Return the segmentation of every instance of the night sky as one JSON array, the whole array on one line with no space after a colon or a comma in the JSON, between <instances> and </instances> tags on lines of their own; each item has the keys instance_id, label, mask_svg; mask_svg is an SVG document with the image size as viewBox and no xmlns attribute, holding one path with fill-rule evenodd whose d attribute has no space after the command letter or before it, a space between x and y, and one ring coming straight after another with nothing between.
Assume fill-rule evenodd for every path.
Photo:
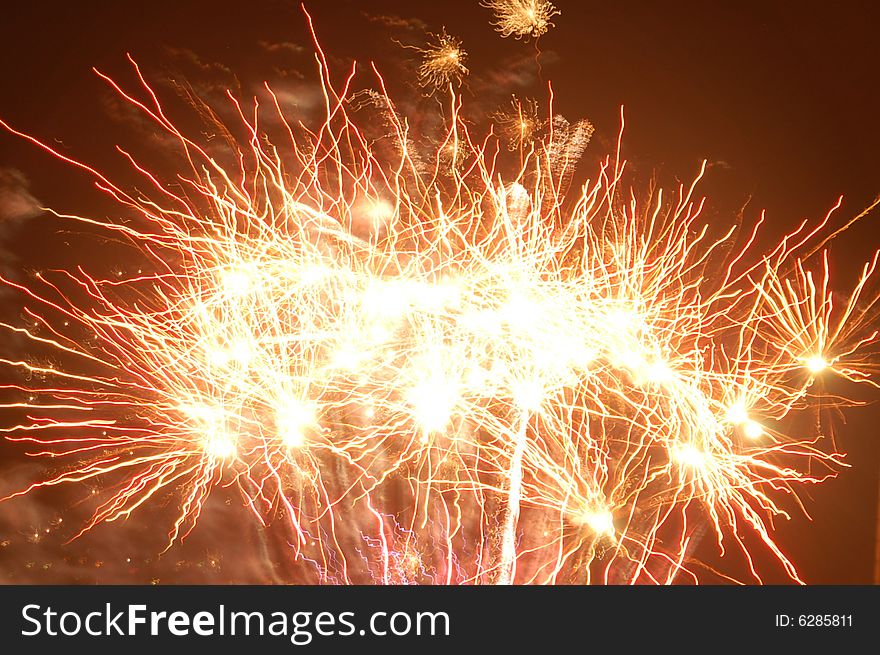
<instances>
[{"instance_id":1,"label":"night sky","mask_svg":"<svg viewBox=\"0 0 880 655\"><path fill-rule=\"evenodd\" d=\"M704 215L711 222L729 225L740 213L748 224L766 210L769 241L807 219L818 220L843 196L832 223L840 226L880 195L880 60L875 43L880 9L872 2L603 2L558 0L557 26L536 43L499 38L477 0L447 2L326 0L305 3L337 77L356 59L361 65L363 87L374 83L368 66L373 61L407 112L424 113L434 105L414 88L413 54L401 45L416 44L443 27L462 39L471 74L461 93L477 121L509 101L511 94L534 97L545 106L551 82L555 110L573 120L588 118L597 129L583 159L584 176L616 146L621 104L627 117L622 149L637 184L655 178L666 185L691 180L708 159L708 173L698 192L709 197ZM161 164L161 143L118 102L92 66L130 86L136 81L125 55L129 52L165 96L173 95L168 80L187 81L200 96L220 103L227 88L240 97L265 99L264 80L307 121L319 112L312 44L299 3L279 0L166 2L51 2L5 3L0 20L0 119L106 172L121 164L115 144L131 145ZM152 508L124 523L105 526L68 546L62 543L75 532L69 524L89 517L75 501L88 491L49 493L0 505L0 582L296 582L281 571L282 550L243 517L235 491L219 490L205 512L210 515L187 542L163 554L165 531L154 528L167 508ZM851 466L830 482L802 492L811 521L801 515L777 525L777 537L808 583L873 583L880 462L879 409L873 403L836 420L838 444ZM87 175L55 160L23 140L0 131L0 265L6 276L22 280L29 271L81 263L103 270L112 265L98 241L71 236L38 206L92 216L111 216L115 208L93 188ZM838 239L831 249L832 272L843 289L880 244L879 214L874 212ZM19 487L38 466L0 444L0 492ZM707 540L695 555L718 567L714 544ZM782 571L768 564L767 582L787 582ZM15 313L14 301L0 294L0 309ZM855 390L866 401L877 395Z\"/></svg>"}]
</instances>

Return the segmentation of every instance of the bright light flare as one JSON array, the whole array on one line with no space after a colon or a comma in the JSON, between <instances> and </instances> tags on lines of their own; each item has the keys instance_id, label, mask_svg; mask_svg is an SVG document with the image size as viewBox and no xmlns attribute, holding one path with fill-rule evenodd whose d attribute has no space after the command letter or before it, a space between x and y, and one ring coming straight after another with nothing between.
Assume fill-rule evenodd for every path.
<instances>
[{"instance_id":1,"label":"bright light flare","mask_svg":"<svg viewBox=\"0 0 880 655\"><path fill-rule=\"evenodd\" d=\"M614 535L614 528L613 515L610 511L604 510L588 511L582 517L583 523L595 534L601 536L610 536Z\"/></svg>"},{"instance_id":2,"label":"bright light flare","mask_svg":"<svg viewBox=\"0 0 880 655\"><path fill-rule=\"evenodd\" d=\"M814 355L806 358L805 365L811 374L816 375L820 373L829 367L828 361L822 355Z\"/></svg>"},{"instance_id":3,"label":"bright light flare","mask_svg":"<svg viewBox=\"0 0 880 655\"><path fill-rule=\"evenodd\" d=\"M277 433L283 444L290 448L299 448L305 445L308 431L319 429L316 408L307 404L295 397L289 397L286 401L278 405L275 411L275 425Z\"/></svg>"},{"instance_id":4,"label":"bright light flare","mask_svg":"<svg viewBox=\"0 0 880 655\"><path fill-rule=\"evenodd\" d=\"M743 434L750 439L759 439L764 433L764 429L762 425L756 421L749 419L742 424Z\"/></svg>"},{"instance_id":5,"label":"bright light flare","mask_svg":"<svg viewBox=\"0 0 880 655\"><path fill-rule=\"evenodd\" d=\"M414 420L420 429L426 433L445 432L450 422L459 399L458 386L454 381L439 377L435 377L418 382L407 394L407 400L412 410Z\"/></svg>"}]
</instances>

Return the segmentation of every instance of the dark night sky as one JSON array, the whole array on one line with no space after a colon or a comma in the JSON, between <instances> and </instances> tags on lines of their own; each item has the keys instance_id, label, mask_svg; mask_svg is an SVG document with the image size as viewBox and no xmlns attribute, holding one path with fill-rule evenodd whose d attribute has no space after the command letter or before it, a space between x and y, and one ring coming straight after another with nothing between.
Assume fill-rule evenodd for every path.
<instances>
[{"instance_id":1,"label":"dark night sky","mask_svg":"<svg viewBox=\"0 0 880 655\"><path fill-rule=\"evenodd\" d=\"M766 210L771 231L782 233L806 218L819 219L843 194L844 202L834 221L842 224L880 193L880 59L875 44L880 9L872 2L603 2L560 0L556 27L541 40L542 77L534 76L534 44L500 39L489 27L489 12L476 1L329 1L307 2L324 49L338 62L374 60L395 89L405 77L407 52L391 40L412 41L443 26L463 39L473 77L464 91L466 102L488 106L515 93L545 101L547 80L552 81L557 111L573 119L588 117L598 128L586 159L603 157L614 145L623 104L627 122L623 151L638 179L691 180L704 158L713 164L700 191L709 196L707 217L727 223L743 205L747 222ZM137 139L137 133L119 121L105 84L91 71L92 65L127 83L133 79L124 54L129 51L149 74L211 81L206 94L232 82L244 96L256 94L263 79L290 93L306 114L312 109L314 69L308 36L298 2L274 0L247 2L27 2L4 6L0 21L0 118L104 169L114 166L113 144ZM780 527L779 539L809 583L867 583L872 581L880 451L875 428L880 412L871 406L852 413L839 441L853 467L836 479L805 494L814 522L799 517ZM31 197L58 209L84 213L105 210L86 177L11 135L0 134L0 183L28 179ZM0 260L6 270L22 270L81 255L49 244L54 226L41 217L21 216L0 221ZM876 213L845 234L832 250L833 265L844 281L880 244ZM212 558L210 528L180 558L194 560L192 581L213 581L204 567ZM5 508L0 516L0 541L23 541ZM0 572L0 581L42 580L39 574ZM409 27L389 28L379 16L407 18ZM130 581L122 566L106 580ZM262 581L268 578L237 572L239 581Z\"/></svg>"}]
</instances>

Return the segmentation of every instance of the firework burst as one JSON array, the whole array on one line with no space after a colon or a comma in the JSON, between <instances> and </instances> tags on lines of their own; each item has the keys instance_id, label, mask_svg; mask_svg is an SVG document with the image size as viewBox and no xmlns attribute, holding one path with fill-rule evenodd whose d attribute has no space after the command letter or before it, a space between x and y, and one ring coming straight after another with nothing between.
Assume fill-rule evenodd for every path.
<instances>
[{"instance_id":1,"label":"firework burst","mask_svg":"<svg viewBox=\"0 0 880 655\"><path fill-rule=\"evenodd\" d=\"M396 146L379 154L342 88L333 85L319 49L327 116L315 131L288 120L277 98L270 110L284 129L274 144L233 100L247 139L237 146L229 168L172 123L136 67L142 99L106 81L176 143L182 171L167 181L128 154L123 156L143 180L137 192L5 125L59 158L86 170L133 220L115 223L65 214L62 219L103 230L133 247L141 273L105 278L78 269L40 275L29 285L3 280L22 300L26 323L0 326L28 343L31 357L4 357L7 418L3 434L53 466L45 477L9 494L10 499L44 486L101 482L93 517L81 531L125 518L159 495L174 494L177 517L169 529L169 543L191 532L215 486L235 486L257 522L281 521L290 536L290 561L316 582L447 583L666 582L696 576L687 559L696 528L712 530L720 546L737 551L751 564L755 543L767 548L795 581L798 571L772 539L772 519L787 512L798 486L831 477L843 462L825 434L786 435L787 417L806 408L816 377L835 375L870 383L877 335L863 319L876 300L865 292L877 261L870 263L841 311L827 291L827 264L818 285L803 254L831 219L795 231L768 253L754 253L754 235L737 242L735 227L716 235L704 224L693 184L642 206L624 185L624 163L607 157L593 179L565 198L563 184L592 131L588 123L546 131L506 174L494 139L475 140L458 115L455 97L441 149L418 158L405 123L383 91L369 95L368 106L385 114L379 128ZM436 90L466 74L459 44L444 34L426 52L422 82ZM452 166L442 150L452 144L468 157Z\"/></svg>"},{"instance_id":2,"label":"firework burst","mask_svg":"<svg viewBox=\"0 0 880 655\"><path fill-rule=\"evenodd\" d=\"M423 47L415 49L419 52L421 60L418 70L418 83L424 88L429 89L431 93L453 86L460 86L463 80L469 73L466 63L468 57L467 52L463 49L461 40L448 34L444 28L440 34L430 34L428 43Z\"/></svg>"},{"instance_id":3,"label":"firework burst","mask_svg":"<svg viewBox=\"0 0 880 655\"><path fill-rule=\"evenodd\" d=\"M561 13L552 3L545 0L485 0L481 5L493 11L495 20L493 24L502 37L506 38L512 36L517 39L540 38L554 25L551 19Z\"/></svg>"},{"instance_id":4,"label":"firework burst","mask_svg":"<svg viewBox=\"0 0 880 655\"><path fill-rule=\"evenodd\" d=\"M528 98L522 101L514 96L508 106L495 112L492 116L492 120L498 127L500 136L507 143L509 150L518 150L529 145L537 139L546 122L539 117L538 103L534 99Z\"/></svg>"}]
</instances>

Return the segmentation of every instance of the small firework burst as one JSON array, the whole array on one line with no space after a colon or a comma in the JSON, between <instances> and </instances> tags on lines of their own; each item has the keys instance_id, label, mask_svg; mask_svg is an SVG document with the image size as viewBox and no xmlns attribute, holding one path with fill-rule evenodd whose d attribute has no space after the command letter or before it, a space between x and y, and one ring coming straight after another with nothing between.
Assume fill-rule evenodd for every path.
<instances>
[{"instance_id":1,"label":"small firework burst","mask_svg":"<svg viewBox=\"0 0 880 655\"><path fill-rule=\"evenodd\" d=\"M444 140L440 145L438 151L438 163L440 170L444 170L448 172L455 171L461 171L465 169L474 154L474 149L467 141L459 138L450 137Z\"/></svg>"},{"instance_id":2,"label":"small firework burst","mask_svg":"<svg viewBox=\"0 0 880 655\"><path fill-rule=\"evenodd\" d=\"M492 24L504 39L511 36L517 39L539 38L555 25L550 19L562 13L552 3L545 0L485 0L481 5L493 11L495 20Z\"/></svg>"},{"instance_id":3,"label":"small firework burst","mask_svg":"<svg viewBox=\"0 0 880 655\"><path fill-rule=\"evenodd\" d=\"M464 78L468 75L469 71L465 65L467 58L467 53L461 46L461 40L448 34L444 28L440 34L430 34L430 40L426 46L418 50L422 56L422 60L418 70L418 79L420 86L431 89L431 92L453 85L459 86Z\"/></svg>"},{"instance_id":4,"label":"small firework burst","mask_svg":"<svg viewBox=\"0 0 880 655\"><path fill-rule=\"evenodd\" d=\"M513 96L509 105L495 112L491 117L497 126L501 137L507 144L510 151L517 150L533 142L545 126L545 122L540 118L537 103L534 99L528 98L521 100Z\"/></svg>"}]
</instances>

